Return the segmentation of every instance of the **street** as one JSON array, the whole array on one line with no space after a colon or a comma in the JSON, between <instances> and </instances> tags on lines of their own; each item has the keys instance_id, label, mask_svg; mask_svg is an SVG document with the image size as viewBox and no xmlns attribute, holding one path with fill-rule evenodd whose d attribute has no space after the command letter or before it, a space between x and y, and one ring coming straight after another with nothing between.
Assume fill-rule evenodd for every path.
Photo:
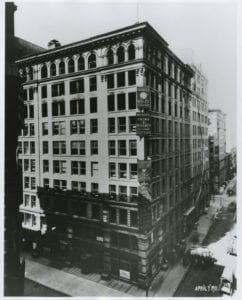
<instances>
[{"instance_id":1,"label":"street","mask_svg":"<svg viewBox=\"0 0 242 300\"><path fill-rule=\"evenodd\" d=\"M235 213L231 207L231 202L237 201L235 196L229 197L225 194L215 196L215 202L211 205L218 205L219 212L216 216L209 232L203 243L214 255L217 261L213 266L203 268L200 266L191 266L185 277L184 277L177 290L174 296L201 297L216 297L221 296L219 289L220 278L223 272L225 266L229 266L235 269L236 263L236 256L233 256L227 253L227 248L231 246L232 240L236 234Z\"/></svg>"}]
</instances>

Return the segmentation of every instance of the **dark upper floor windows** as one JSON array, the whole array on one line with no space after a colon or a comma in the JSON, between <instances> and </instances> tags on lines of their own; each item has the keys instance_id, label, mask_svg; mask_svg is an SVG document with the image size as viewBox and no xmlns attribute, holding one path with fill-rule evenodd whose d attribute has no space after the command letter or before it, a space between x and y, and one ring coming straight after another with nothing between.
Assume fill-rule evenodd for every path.
<instances>
[{"instance_id":1,"label":"dark upper floor windows","mask_svg":"<svg viewBox=\"0 0 242 300\"><path fill-rule=\"evenodd\" d=\"M41 78L47 78L47 67L45 64L41 69Z\"/></svg>"},{"instance_id":2,"label":"dark upper floor windows","mask_svg":"<svg viewBox=\"0 0 242 300\"><path fill-rule=\"evenodd\" d=\"M108 65L110 65L114 63L114 58L112 49L109 49L107 53L107 57Z\"/></svg>"},{"instance_id":3,"label":"dark upper floor windows","mask_svg":"<svg viewBox=\"0 0 242 300\"><path fill-rule=\"evenodd\" d=\"M50 76L56 76L56 67L55 63L52 63L50 67Z\"/></svg>"},{"instance_id":4,"label":"dark upper floor windows","mask_svg":"<svg viewBox=\"0 0 242 300\"><path fill-rule=\"evenodd\" d=\"M90 113L97 113L98 108L97 107L97 97L93 97L91 98L90 99Z\"/></svg>"},{"instance_id":5,"label":"dark upper floor windows","mask_svg":"<svg viewBox=\"0 0 242 300\"><path fill-rule=\"evenodd\" d=\"M65 64L62 60L62 62L60 62L59 67L59 74L62 75L60 74L65 74Z\"/></svg>"},{"instance_id":6,"label":"dark upper floor windows","mask_svg":"<svg viewBox=\"0 0 242 300\"><path fill-rule=\"evenodd\" d=\"M47 86L42 86L41 89L41 98L47 98Z\"/></svg>"},{"instance_id":7,"label":"dark upper floor windows","mask_svg":"<svg viewBox=\"0 0 242 300\"><path fill-rule=\"evenodd\" d=\"M90 91L96 91L97 89L97 79L95 75L94 77L90 77L89 80L89 87Z\"/></svg>"},{"instance_id":8,"label":"dark upper floor windows","mask_svg":"<svg viewBox=\"0 0 242 300\"><path fill-rule=\"evenodd\" d=\"M71 81L70 84L70 94L81 93L85 92L84 91L84 79L82 78L80 79L75 81Z\"/></svg>"},{"instance_id":9,"label":"dark upper floor windows","mask_svg":"<svg viewBox=\"0 0 242 300\"><path fill-rule=\"evenodd\" d=\"M96 68L96 56L94 53L92 54L88 57L88 67L89 69L94 68Z\"/></svg>"},{"instance_id":10,"label":"dark upper floor windows","mask_svg":"<svg viewBox=\"0 0 242 300\"><path fill-rule=\"evenodd\" d=\"M65 102L63 101L54 101L56 102L52 102L52 116L58 116L65 115Z\"/></svg>"},{"instance_id":11,"label":"dark upper floor windows","mask_svg":"<svg viewBox=\"0 0 242 300\"><path fill-rule=\"evenodd\" d=\"M128 49L128 60L132 60L135 59L135 46L132 44L131 44Z\"/></svg>"},{"instance_id":12,"label":"dark upper floor windows","mask_svg":"<svg viewBox=\"0 0 242 300\"><path fill-rule=\"evenodd\" d=\"M83 57L81 55L78 60L78 71L85 70L85 61Z\"/></svg>"},{"instance_id":13,"label":"dark upper floor windows","mask_svg":"<svg viewBox=\"0 0 242 300\"><path fill-rule=\"evenodd\" d=\"M108 99L107 97L108 101L108 111L115 111L115 97L113 93L112 95L108 95Z\"/></svg>"},{"instance_id":14,"label":"dark upper floor windows","mask_svg":"<svg viewBox=\"0 0 242 300\"><path fill-rule=\"evenodd\" d=\"M114 74L108 74L107 77L107 88L110 89L110 88L114 88Z\"/></svg>"},{"instance_id":15,"label":"dark upper floor windows","mask_svg":"<svg viewBox=\"0 0 242 300\"><path fill-rule=\"evenodd\" d=\"M123 62L125 59L125 52L123 47L121 46L120 46L117 51L117 55L118 63Z\"/></svg>"},{"instance_id":16,"label":"dark upper floor windows","mask_svg":"<svg viewBox=\"0 0 242 300\"><path fill-rule=\"evenodd\" d=\"M128 84L131 85L135 85L136 83L136 71L134 70L130 70L132 71L128 71Z\"/></svg>"},{"instance_id":17,"label":"dark upper floor windows","mask_svg":"<svg viewBox=\"0 0 242 300\"><path fill-rule=\"evenodd\" d=\"M57 84L53 84L51 87L52 93L52 97L60 96L65 94L65 88L64 83L59 83Z\"/></svg>"},{"instance_id":18,"label":"dark upper floor windows","mask_svg":"<svg viewBox=\"0 0 242 300\"><path fill-rule=\"evenodd\" d=\"M125 86L125 72L121 72L117 73L117 87L121 87Z\"/></svg>"},{"instance_id":19,"label":"dark upper floor windows","mask_svg":"<svg viewBox=\"0 0 242 300\"><path fill-rule=\"evenodd\" d=\"M31 66L29 69L29 80L33 80L33 69Z\"/></svg>"},{"instance_id":20,"label":"dark upper floor windows","mask_svg":"<svg viewBox=\"0 0 242 300\"><path fill-rule=\"evenodd\" d=\"M72 59L71 58L68 62L68 73L73 73L75 71L74 60Z\"/></svg>"},{"instance_id":21,"label":"dark upper floor windows","mask_svg":"<svg viewBox=\"0 0 242 300\"><path fill-rule=\"evenodd\" d=\"M70 101L70 113L71 115L80 114L84 114L85 112L85 100L83 99L75 99Z\"/></svg>"}]
</instances>

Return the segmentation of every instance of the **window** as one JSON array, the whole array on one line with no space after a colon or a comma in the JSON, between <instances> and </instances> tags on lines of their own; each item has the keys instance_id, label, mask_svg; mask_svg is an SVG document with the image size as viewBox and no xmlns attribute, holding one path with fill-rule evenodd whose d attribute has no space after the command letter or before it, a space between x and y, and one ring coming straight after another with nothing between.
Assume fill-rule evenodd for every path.
<instances>
[{"instance_id":1,"label":"window","mask_svg":"<svg viewBox=\"0 0 242 300\"><path fill-rule=\"evenodd\" d=\"M124 110L126 109L125 98L125 94L121 93L123 94L118 94L118 98L117 99L118 103L117 104L118 110Z\"/></svg>"},{"instance_id":2,"label":"window","mask_svg":"<svg viewBox=\"0 0 242 300\"><path fill-rule=\"evenodd\" d=\"M64 141L53 141L53 153L54 155L58 154L56 155L62 154L66 154L66 142Z\"/></svg>"},{"instance_id":3,"label":"window","mask_svg":"<svg viewBox=\"0 0 242 300\"><path fill-rule=\"evenodd\" d=\"M72 161L71 164L71 174L74 175L86 175L86 162L82 161Z\"/></svg>"},{"instance_id":4,"label":"window","mask_svg":"<svg viewBox=\"0 0 242 300\"><path fill-rule=\"evenodd\" d=\"M41 78L47 78L47 68L45 64L41 69Z\"/></svg>"},{"instance_id":5,"label":"window","mask_svg":"<svg viewBox=\"0 0 242 300\"><path fill-rule=\"evenodd\" d=\"M31 195L31 206L32 208L36 206L36 197L33 195Z\"/></svg>"},{"instance_id":6,"label":"window","mask_svg":"<svg viewBox=\"0 0 242 300\"><path fill-rule=\"evenodd\" d=\"M135 85L136 83L136 70L131 70L133 71L128 71L128 84L131 85Z\"/></svg>"},{"instance_id":7,"label":"window","mask_svg":"<svg viewBox=\"0 0 242 300\"><path fill-rule=\"evenodd\" d=\"M129 132L136 132L136 117L135 116L131 116L130 118L129 116Z\"/></svg>"},{"instance_id":8,"label":"window","mask_svg":"<svg viewBox=\"0 0 242 300\"><path fill-rule=\"evenodd\" d=\"M71 154L74 155L85 155L85 141L71 141Z\"/></svg>"},{"instance_id":9,"label":"window","mask_svg":"<svg viewBox=\"0 0 242 300\"><path fill-rule=\"evenodd\" d=\"M121 87L125 86L125 72L121 72L117 73L117 87Z\"/></svg>"},{"instance_id":10,"label":"window","mask_svg":"<svg viewBox=\"0 0 242 300\"><path fill-rule=\"evenodd\" d=\"M125 178L127 178L127 164L125 163L119 163L119 178L127 179Z\"/></svg>"},{"instance_id":11,"label":"window","mask_svg":"<svg viewBox=\"0 0 242 300\"><path fill-rule=\"evenodd\" d=\"M43 145L42 143L43 149L43 154L48 154L48 141L43 141Z\"/></svg>"},{"instance_id":12,"label":"window","mask_svg":"<svg viewBox=\"0 0 242 300\"><path fill-rule=\"evenodd\" d=\"M90 99L90 113L97 113L98 108L97 107L97 97L93 97L91 98Z\"/></svg>"},{"instance_id":13,"label":"window","mask_svg":"<svg viewBox=\"0 0 242 300\"><path fill-rule=\"evenodd\" d=\"M118 120L118 132L122 133L120 132L126 132L126 117L119 117Z\"/></svg>"},{"instance_id":14,"label":"window","mask_svg":"<svg viewBox=\"0 0 242 300\"><path fill-rule=\"evenodd\" d=\"M31 88L33 87L29 88L29 100L33 100L33 88Z\"/></svg>"},{"instance_id":15,"label":"window","mask_svg":"<svg viewBox=\"0 0 242 300\"><path fill-rule=\"evenodd\" d=\"M18 154L21 154L23 150L22 147L22 142L18 141L18 147L17 145Z\"/></svg>"},{"instance_id":16,"label":"window","mask_svg":"<svg viewBox=\"0 0 242 300\"><path fill-rule=\"evenodd\" d=\"M48 115L48 107L46 102L44 102L44 104L43 102L41 106L42 108L42 117L47 117Z\"/></svg>"},{"instance_id":17,"label":"window","mask_svg":"<svg viewBox=\"0 0 242 300\"><path fill-rule=\"evenodd\" d=\"M78 60L78 70L81 71L81 70L85 70L85 61L83 57L81 55Z\"/></svg>"},{"instance_id":18,"label":"window","mask_svg":"<svg viewBox=\"0 0 242 300\"><path fill-rule=\"evenodd\" d=\"M115 96L113 93L112 95L108 95L108 99L107 97L108 101L108 111L115 111Z\"/></svg>"},{"instance_id":19,"label":"window","mask_svg":"<svg viewBox=\"0 0 242 300\"><path fill-rule=\"evenodd\" d=\"M24 105L23 117L24 119L28 117L28 112L27 105Z\"/></svg>"},{"instance_id":20,"label":"window","mask_svg":"<svg viewBox=\"0 0 242 300\"><path fill-rule=\"evenodd\" d=\"M29 169L29 160L28 159L24 159L24 171L28 171Z\"/></svg>"},{"instance_id":21,"label":"window","mask_svg":"<svg viewBox=\"0 0 242 300\"><path fill-rule=\"evenodd\" d=\"M115 140L111 140L109 141L108 142L108 147L109 155L115 155L116 153Z\"/></svg>"},{"instance_id":22,"label":"window","mask_svg":"<svg viewBox=\"0 0 242 300\"><path fill-rule=\"evenodd\" d=\"M137 179L137 164L130 164L130 179Z\"/></svg>"},{"instance_id":23,"label":"window","mask_svg":"<svg viewBox=\"0 0 242 300\"><path fill-rule=\"evenodd\" d=\"M43 187L45 188L49 188L49 179L48 178L44 178L43 181Z\"/></svg>"},{"instance_id":24,"label":"window","mask_svg":"<svg viewBox=\"0 0 242 300\"><path fill-rule=\"evenodd\" d=\"M98 119L91 119L90 122L90 129L91 135L93 133L97 133L98 131Z\"/></svg>"},{"instance_id":25,"label":"window","mask_svg":"<svg viewBox=\"0 0 242 300\"><path fill-rule=\"evenodd\" d=\"M120 185L119 188L119 201L125 201L125 203L128 199L127 194L127 186Z\"/></svg>"},{"instance_id":26,"label":"window","mask_svg":"<svg viewBox=\"0 0 242 300\"><path fill-rule=\"evenodd\" d=\"M45 136L43 135L48 135L48 124L49 123L46 122L42 123L42 135Z\"/></svg>"},{"instance_id":27,"label":"window","mask_svg":"<svg viewBox=\"0 0 242 300\"><path fill-rule=\"evenodd\" d=\"M114 163L109 163L109 178L116 178L116 164Z\"/></svg>"},{"instance_id":28,"label":"window","mask_svg":"<svg viewBox=\"0 0 242 300\"><path fill-rule=\"evenodd\" d=\"M94 68L96 68L96 55L95 54L91 54L88 58L88 67L89 69Z\"/></svg>"},{"instance_id":29,"label":"window","mask_svg":"<svg viewBox=\"0 0 242 300\"><path fill-rule=\"evenodd\" d=\"M110 89L110 88L114 88L114 74L108 74L107 77L107 88Z\"/></svg>"},{"instance_id":30,"label":"window","mask_svg":"<svg viewBox=\"0 0 242 300\"><path fill-rule=\"evenodd\" d=\"M43 170L44 174L45 172L49 172L49 160L43 160Z\"/></svg>"},{"instance_id":31,"label":"window","mask_svg":"<svg viewBox=\"0 0 242 300\"><path fill-rule=\"evenodd\" d=\"M117 209L116 208L112 208L111 206L109 215L110 217L110 223L116 223L117 221Z\"/></svg>"},{"instance_id":32,"label":"window","mask_svg":"<svg viewBox=\"0 0 242 300\"><path fill-rule=\"evenodd\" d=\"M34 105L29 105L29 118L34 118Z\"/></svg>"},{"instance_id":33,"label":"window","mask_svg":"<svg viewBox=\"0 0 242 300\"><path fill-rule=\"evenodd\" d=\"M107 53L107 57L108 65L110 65L114 63L114 58L112 49L109 49Z\"/></svg>"},{"instance_id":34,"label":"window","mask_svg":"<svg viewBox=\"0 0 242 300\"><path fill-rule=\"evenodd\" d=\"M135 59L135 46L133 44L129 44L131 45L128 47L128 60L132 60Z\"/></svg>"},{"instance_id":35,"label":"window","mask_svg":"<svg viewBox=\"0 0 242 300\"><path fill-rule=\"evenodd\" d=\"M70 87L70 94L83 93L84 93L84 80L83 78L75 81L72 81L69 83Z\"/></svg>"},{"instance_id":36,"label":"window","mask_svg":"<svg viewBox=\"0 0 242 300\"><path fill-rule=\"evenodd\" d=\"M36 188L36 179L32 177L31 178L31 190L37 189Z\"/></svg>"},{"instance_id":37,"label":"window","mask_svg":"<svg viewBox=\"0 0 242 300\"><path fill-rule=\"evenodd\" d=\"M126 141L124 140L119 140L118 143L118 151L119 155L126 155Z\"/></svg>"},{"instance_id":38,"label":"window","mask_svg":"<svg viewBox=\"0 0 242 300\"><path fill-rule=\"evenodd\" d=\"M53 102L52 103L52 116L56 116L65 115L65 102L63 101L55 101Z\"/></svg>"},{"instance_id":39,"label":"window","mask_svg":"<svg viewBox=\"0 0 242 300\"><path fill-rule=\"evenodd\" d=\"M58 160L53 160L53 173L57 173L64 174L66 173L66 161Z\"/></svg>"},{"instance_id":40,"label":"window","mask_svg":"<svg viewBox=\"0 0 242 300\"><path fill-rule=\"evenodd\" d=\"M29 205L30 201L30 195L26 194L24 196L24 205L27 206Z\"/></svg>"},{"instance_id":41,"label":"window","mask_svg":"<svg viewBox=\"0 0 242 300\"><path fill-rule=\"evenodd\" d=\"M119 209L119 223L123 225L127 225L127 210L123 209ZM122 248L122 243L120 238L120 245Z\"/></svg>"},{"instance_id":42,"label":"window","mask_svg":"<svg viewBox=\"0 0 242 300\"><path fill-rule=\"evenodd\" d=\"M130 214L130 226L133 227L138 227L138 215L137 211L132 211L131 209Z\"/></svg>"},{"instance_id":43,"label":"window","mask_svg":"<svg viewBox=\"0 0 242 300\"><path fill-rule=\"evenodd\" d=\"M23 143L24 147L24 154L27 154L29 150L29 143L27 142L25 142Z\"/></svg>"},{"instance_id":44,"label":"window","mask_svg":"<svg viewBox=\"0 0 242 300\"><path fill-rule=\"evenodd\" d=\"M86 192L86 183L84 182L72 181L71 184L72 191L73 190L75 191Z\"/></svg>"},{"instance_id":45,"label":"window","mask_svg":"<svg viewBox=\"0 0 242 300\"><path fill-rule=\"evenodd\" d=\"M98 166L98 162L91 162L91 176L98 176L98 170L99 172Z\"/></svg>"},{"instance_id":46,"label":"window","mask_svg":"<svg viewBox=\"0 0 242 300\"><path fill-rule=\"evenodd\" d=\"M52 96L53 97L60 96L65 94L65 89L64 82L62 83L54 84L51 86Z\"/></svg>"},{"instance_id":47,"label":"window","mask_svg":"<svg viewBox=\"0 0 242 300\"><path fill-rule=\"evenodd\" d=\"M44 98L42 99L47 98L47 86L42 86L41 89L41 97Z\"/></svg>"},{"instance_id":48,"label":"window","mask_svg":"<svg viewBox=\"0 0 242 300\"><path fill-rule=\"evenodd\" d=\"M56 67L55 63L52 63L50 67L50 76L56 76Z\"/></svg>"},{"instance_id":49,"label":"window","mask_svg":"<svg viewBox=\"0 0 242 300\"><path fill-rule=\"evenodd\" d=\"M58 180L54 179L53 184L55 189L61 189L65 190L67 186L66 184L66 180Z\"/></svg>"},{"instance_id":50,"label":"window","mask_svg":"<svg viewBox=\"0 0 242 300\"><path fill-rule=\"evenodd\" d=\"M61 121L57 122L53 122L52 125L52 135L65 135L65 121Z\"/></svg>"},{"instance_id":51,"label":"window","mask_svg":"<svg viewBox=\"0 0 242 300\"><path fill-rule=\"evenodd\" d=\"M99 189L99 187L97 183L91 183L91 192L94 193L98 193Z\"/></svg>"},{"instance_id":52,"label":"window","mask_svg":"<svg viewBox=\"0 0 242 300\"><path fill-rule=\"evenodd\" d=\"M134 92L130 93L128 95L129 106L129 109L136 109L136 93Z\"/></svg>"},{"instance_id":53,"label":"window","mask_svg":"<svg viewBox=\"0 0 242 300\"><path fill-rule=\"evenodd\" d=\"M74 99L76 100L71 100L70 103L70 113L71 115L80 114L84 114L85 112L85 103L84 99Z\"/></svg>"},{"instance_id":54,"label":"window","mask_svg":"<svg viewBox=\"0 0 242 300\"><path fill-rule=\"evenodd\" d=\"M115 133L115 118L108 118L108 133Z\"/></svg>"},{"instance_id":55,"label":"window","mask_svg":"<svg viewBox=\"0 0 242 300\"><path fill-rule=\"evenodd\" d=\"M65 64L62 60L62 62L60 62L59 67L59 73L60 75L65 74Z\"/></svg>"},{"instance_id":56,"label":"window","mask_svg":"<svg viewBox=\"0 0 242 300\"><path fill-rule=\"evenodd\" d=\"M34 72L32 67L30 67L29 70L29 80L33 80L33 74Z\"/></svg>"},{"instance_id":57,"label":"window","mask_svg":"<svg viewBox=\"0 0 242 300\"><path fill-rule=\"evenodd\" d=\"M97 89L97 79L95 75L94 77L90 77L89 80L89 90L92 91L96 91Z\"/></svg>"},{"instance_id":58,"label":"window","mask_svg":"<svg viewBox=\"0 0 242 300\"><path fill-rule=\"evenodd\" d=\"M91 141L91 155L97 155L98 153L98 141Z\"/></svg>"},{"instance_id":59,"label":"window","mask_svg":"<svg viewBox=\"0 0 242 300\"><path fill-rule=\"evenodd\" d=\"M129 143L129 155L132 156L136 156L137 154L137 141L135 140L130 140Z\"/></svg>"},{"instance_id":60,"label":"window","mask_svg":"<svg viewBox=\"0 0 242 300\"><path fill-rule=\"evenodd\" d=\"M114 185L109 185L109 194L111 199L116 199L116 186Z\"/></svg>"},{"instance_id":61,"label":"window","mask_svg":"<svg viewBox=\"0 0 242 300\"><path fill-rule=\"evenodd\" d=\"M35 134L35 130L34 123L30 123L29 126L30 136L34 136Z\"/></svg>"},{"instance_id":62,"label":"window","mask_svg":"<svg viewBox=\"0 0 242 300\"><path fill-rule=\"evenodd\" d=\"M30 142L30 154L34 154L35 152L35 142Z\"/></svg>"},{"instance_id":63,"label":"window","mask_svg":"<svg viewBox=\"0 0 242 300\"><path fill-rule=\"evenodd\" d=\"M26 189L30 188L30 178L28 177L24 177L24 188Z\"/></svg>"},{"instance_id":64,"label":"window","mask_svg":"<svg viewBox=\"0 0 242 300\"><path fill-rule=\"evenodd\" d=\"M137 187L130 187L130 201L133 202L137 202L138 195L138 191Z\"/></svg>"},{"instance_id":65,"label":"window","mask_svg":"<svg viewBox=\"0 0 242 300\"><path fill-rule=\"evenodd\" d=\"M73 134L85 134L85 120L74 120L70 122L70 133Z\"/></svg>"},{"instance_id":66,"label":"window","mask_svg":"<svg viewBox=\"0 0 242 300\"><path fill-rule=\"evenodd\" d=\"M68 62L68 73L72 73L75 71L74 68L75 70L74 65L74 60L72 59L71 58Z\"/></svg>"},{"instance_id":67,"label":"window","mask_svg":"<svg viewBox=\"0 0 242 300\"><path fill-rule=\"evenodd\" d=\"M95 204L92 204L92 219L99 219L100 217L100 212L99 205Z\"/></svg>"},{"instance_id":68,"label":"window","mask_svg":"<svg viewBox=\"0 0 242 300\"><path fill-rule=\"evenodd\" d=\"M118 63L123 62L125 59L125 55L124 48L121 46L120 46L117 51L117 53Z\"/></svg>"}]
</instances>

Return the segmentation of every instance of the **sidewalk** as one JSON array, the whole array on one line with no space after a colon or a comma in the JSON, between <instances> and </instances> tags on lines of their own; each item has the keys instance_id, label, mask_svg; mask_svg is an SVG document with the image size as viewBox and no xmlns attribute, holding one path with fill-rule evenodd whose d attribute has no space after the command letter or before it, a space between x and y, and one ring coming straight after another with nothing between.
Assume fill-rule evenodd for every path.
<instances>
[{"instance_id":1,"label":"sidewalk","mask_svg":"<svg viewBox=\"0 0 242 300\"><path fill-rule=\"evenodd\" d=\"M25 274L26 278L36 282L57 291L70 296L91 296L124 297L129 296L116 290L80 277L78 277L63 271L26 259Z\"/></svg>"}]
</instances>

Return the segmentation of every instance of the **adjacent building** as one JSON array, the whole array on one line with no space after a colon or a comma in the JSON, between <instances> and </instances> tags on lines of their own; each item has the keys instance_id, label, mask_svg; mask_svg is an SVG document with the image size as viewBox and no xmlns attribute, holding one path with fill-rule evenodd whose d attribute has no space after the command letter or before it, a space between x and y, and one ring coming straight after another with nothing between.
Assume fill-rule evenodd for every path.
<instances>
[{"instance_id":1,"label":"adjacent building","mask_svg":"<svg viewBox=\"0 0 242 300\"><path fill-rule=\"evenodd\" d=\"M207 166L205 137L207 133L207 106L205 94L199 96L198 87L191 89L191 78L200 71L183 63L169 48L167 43L146 21L100 35L78 42L63 46L56 40L52 40L47 51L20 59L16 62L21 76L25 81L23 85L25 108L25 127L19 139L19 162L23 171L23 202L20 206L20 210L23 215L23 227L25 231L25 240L50 255L67 263L79 264L83 272L90 270L139 284L145 288L172 252L179 248L179 243L189 231L191 227L190 214L194 209L194 203L200 199L199 184ZM196 133L191 131L192 125L196 126ZM191 151L191 139L196 145ZM197 182L193 184L193 177L198 176ZM198 95L191 95L195 90Z\"/></svg>"},{"instance_id":2,"label":"adjacent building","mask_svg":"<svg viewBox=\"0 0 242 300\"><path fill-rule=\"evenodd\" d=\"M210 174L210 187L211 193L215 193L219 192L219 189L223 183L227 180L228 166L228 161L226 151L226 114L219 109L210 109L209 112L209 130L208 128L209 136L209 152Z\"/></svg>"}]
</instances>

